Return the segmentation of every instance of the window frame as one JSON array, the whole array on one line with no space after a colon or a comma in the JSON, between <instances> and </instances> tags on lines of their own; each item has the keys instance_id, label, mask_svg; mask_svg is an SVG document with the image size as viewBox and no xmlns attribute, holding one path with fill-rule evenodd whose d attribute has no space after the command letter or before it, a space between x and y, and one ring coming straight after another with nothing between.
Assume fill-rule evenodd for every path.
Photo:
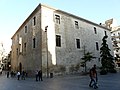
<instances>
[{"instance_id":1,"label":"window frame","mask_svg":"<svg viewBox=\"0 0 120 90\"><path fill-rule=\"evenodd\" d=\"M99 51L99 44L100 43L96 42L96 50Z\"/></svg>"},{"instance_id":2,"label":"window frame","mask_svg":"<svg viewBox=\"0 0 120 90\"><path fill-rule=\"evenodd\" d=\"M36 16L34 16L33 19L33 24L35 27L36 23Z\"/></svg>"},{"instance_id":3,"label":"window frame","mask_svg":"<svg viewBox=\"0 0 120 90\"><path fill-rule=\"evenodd\" d=\"M32 41L33 43L33 48L36 48L36 38L34 37Z\"/></svg>"},{"instance_id":4,"label":"window frame","mask_svg":"<svg viewBox=\"0 0 120 90\"><path fill-rule=\"evenodd\" d=\"M94 29L94 33L97 34L97 30L95 26Z\"/></svg>"},{"instance_id":5,"label":"window frame","mask_svg":"<svg viewBox=\"0 0 120 90\"><path fill-rule=\"evenodd\" d=\"M25 41L24 46L24 51L26 54L27 43Z\"/></svg>"},{"instance_id":6,"label":"window frame","mask_svg":"<svg viewBox=\"0 0 120 90\"><path fill-rule=\"evenodd\" d=\"M60 16L61 15L55 14L55 21L57 24L61 24L60 23L61 19L60 21Z\"/></svg>"},{"instance_id":7,"label":"window frame","mask_svg":"<svg viewBox=\"0 0 120 90\"><path fill-rule=\"evenodd\" d=\"M79 29L79 25L78 21L75 21L74 24L76 29Z\"/></svg>"},{"instance_id":8,"label":"window frame","mask_svg":"<svg viewBox=\"0 0 120 90\"><path fill-rule=\"evenodd\" d=\"M81 40L78 38L76 38L76 47L77 49L81 49Z\"/></svg>"},{"instance_id":9,"label":"window frame","mask_svg":"<svg viewBox=\"0 0 120 90\"><path fill-rule=\"evenodd\" d=\"M24 29L25 29L25 33L27 33L28 28L27 25L26 25Z\"/></svg>"},{"instance_id":10,"label":"window frame","mask_svg":"<svg viewBox=\"0 0 120 90\"><path fill-rule=\"evenodd\" d=\"M56 35L56 47L61 47L61 35Z\"/></svg>"}]
</instances>

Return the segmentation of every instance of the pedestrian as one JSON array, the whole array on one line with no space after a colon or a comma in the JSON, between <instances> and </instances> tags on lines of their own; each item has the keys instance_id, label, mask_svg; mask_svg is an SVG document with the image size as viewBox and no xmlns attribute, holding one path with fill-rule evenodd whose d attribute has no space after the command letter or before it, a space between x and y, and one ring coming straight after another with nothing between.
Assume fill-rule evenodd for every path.
<instances>
[{"instance_id":1,"label":"pedestrian","mask_svg":"<svg viewBox=\"0 0 120 90\"><path fill-rule=\"evenodd\" d=\"M21 76L22 74L21 79L24 80L25 80L25 71L22 71L22 72Z\"/></svg>"},{"instance_id":2,"label":"pedestrian","mask_svg":"<svg viewBox=\"0 0 120 90\"><path fill-rule=\"evenodd\" d=\"M13 77L15 77L16 76L16 72L14 70L13 72Z\"/></svg>"},{"instance_id":3,"label":"pedestrian","mask_svg":"<svg viewBox=\"0 0 120 90\"><path fill-rule=\"evenodd\" d=\"M40 80L43 81L42 76L42 71L41 69L38 73L39 82Z\"/></svg>"},{"instance_id":4,"label":"pedestrian","mask_svg":"<svg viewBox=\"0 0 120 90\"><path fill-rule=\"evenodd\" d=\"M94 64L95 65L91 68L89 73L90 79L89 87L93 87L94 84L98 89L97 85L98 77L97 76L96 65Z\"/></svg>"},{"instance_id":5,"label":"pedestrian","mask_svg":"<svg viewBox=\"0 0 120 90\"><path fill-rule=\"evenodd\" d=\"M7 78L9 78L9 71L7 71Z\"/></svg>"},{"instance_id":6,"label":"pedestrian","mask_svg":"<svg viewBox=\"0 0 120 90\"><path fill-rule=\"evenodd\" d=\"M20 78L20 72L18 70L17 75L18 81Z\"/></svg>"},{"instance_id":7,"label":"pedestrian","mask_svg":"<svg viewBox=\"0 0 120 90\"><path fill-rule=\"evenodd\" d=\"M13 77L13 71L11 71L10 75L11 73L11 77Z\"/></svg>"},{"instance_id":8,"label":"pedestrian","mask_svg":"<svg viewBox=\"0 0 120 90\"><path fill-rule=\"evenodd\" d=\"M38 69L35 73L36 81L38 81Z\"/></svg>"}]
</instances>

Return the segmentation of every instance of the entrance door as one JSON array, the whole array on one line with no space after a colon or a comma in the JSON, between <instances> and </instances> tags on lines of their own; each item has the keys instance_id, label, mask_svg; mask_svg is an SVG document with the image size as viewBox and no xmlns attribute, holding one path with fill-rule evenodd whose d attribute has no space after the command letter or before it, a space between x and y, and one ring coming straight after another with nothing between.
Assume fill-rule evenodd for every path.
<instances>
[{"instance_id":1,"label":"entrance door","mask_svg":"<svg viewBox=\"0 0 120 90\"><path fill-rule=\"evenodd\" d=\"M21 74L22 71L22 65L20 61L19 66L19 70Z\"/></svg>"}]
</instances>

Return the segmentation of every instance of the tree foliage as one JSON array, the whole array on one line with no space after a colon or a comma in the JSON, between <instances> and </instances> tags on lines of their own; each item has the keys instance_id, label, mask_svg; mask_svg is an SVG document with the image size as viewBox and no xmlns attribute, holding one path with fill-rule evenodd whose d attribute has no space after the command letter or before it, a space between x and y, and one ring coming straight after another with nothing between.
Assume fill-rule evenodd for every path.
<instances>
[{"instance_id":1,"label":"tree foliage","mask_svg":"<svg viewBox=\"0 0 120 90\"><path fill-rule=\"evenodd\" d=\"M80 58L84 61L80 63L83 65L81 66L85 67L85 73L86 71L86 67L87 69L86 62L90 61L94 58L96 57L93 57L92 53L90 52L88 52L84 54L83 58Z\"/></svg>"},{"instance_id":2,"label":"tree foliage","mask_svg":"<svg viewBox=\"0 0 120 90\"><path fill-rule=\"evenodd\" d=\"M103 41L102 45L100 49L100 55L101 59L102 69L108 71L113 70L115 66L113 61L113 57L110 53L111 50L110 50L108 46L106 38L107 40L108 36L104 36L102 40Z\"/></svg>"}]
</instances>

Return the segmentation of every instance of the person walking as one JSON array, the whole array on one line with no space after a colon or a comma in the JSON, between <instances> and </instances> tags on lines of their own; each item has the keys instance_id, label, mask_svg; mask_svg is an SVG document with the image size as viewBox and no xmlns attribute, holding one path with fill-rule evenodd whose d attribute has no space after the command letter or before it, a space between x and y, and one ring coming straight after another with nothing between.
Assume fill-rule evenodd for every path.
<instances>
[{"instance_id":1,"label":"person walking","mask_svg":"<svg viewBox=\"0 0 120 90\"><path fill-rule=\"evenodd\" d=\"M21 79L24 80L25 80L25 71L22 71L22 74Z\"/></svg>"},{"instance_id":2,"label":"person walking","mask_svg":"<svg viewBox=\"0 0 120 90\"><path fill-rule=\"evenodd\" d=\"M38 80L38 69L35 73L36 79L37 82Z\"/></svg>"},{"instance_id":3,"label":"person walking","mask_svg":"<svg viewBox=\"0 0 120 90\"><path fill-rule=\"evenodd\" d=\"M42 71L41 69L38 73L39 82L40 80L43 81L42 76Z\"/></svg>"},{"instance_id":4,"label":"person walking","mask_svg":"<svg viewBox=\"0 0 120 90\"><path fill-rule=\"evenodd\" d=\"M95 84L96 88L98 88L96 84L97 84L98 79L97 75L96 66L94 63L94 65L90 70L89 74L91 81L90 79L89 87L93 87Z\"/></svg>"},{"instance_id":5,"label":"person walking","mask_svg":"<svg viewBox=\"0 0 120 90\"><path fill-rule=\"evenodd\" d=\"M11 77L13 77L13 71L11 71L10 75L11 73Z\"/></svg>"},{"instance_id":6,"label":"person walking","mask_svg":"<svg viewBox=\"0 0 120 90\"><path fill-rule=\"evenodd\" d=\"M20 72L18 70L17 75L18 81L20 78Z\"/></svg>"},{"instance_id":7,"label":"person walking","mask_svg":"<svg viewBox=\"0 0 120 90\"><path fill-rule=\"evenodd\" d=\"M9 71L7 71L7 78L9 78Z\"/></svg>"}]
</instances>

